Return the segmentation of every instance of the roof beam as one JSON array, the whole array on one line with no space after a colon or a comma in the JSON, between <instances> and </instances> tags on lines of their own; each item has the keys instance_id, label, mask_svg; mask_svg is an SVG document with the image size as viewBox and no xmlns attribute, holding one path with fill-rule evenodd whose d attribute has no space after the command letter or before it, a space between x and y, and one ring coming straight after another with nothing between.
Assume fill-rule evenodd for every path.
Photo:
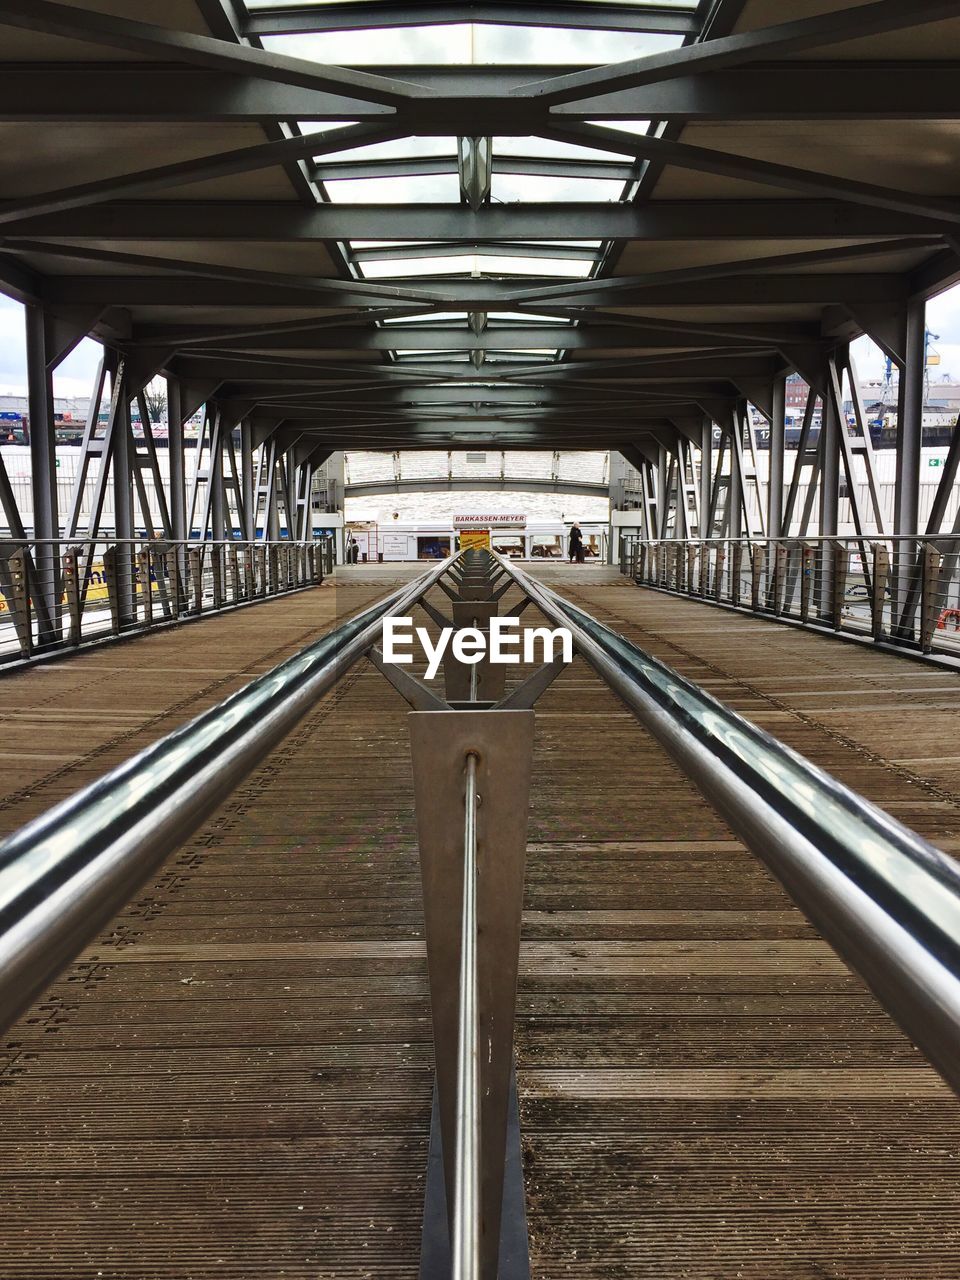
<instances>
[{"instance_id":1,"label":"roof beam","mask_svg":"<svg viewBox=\"0 0 960 1280\"><path fill-rule=\"evenodd\" d=\"M857 39L900 31L956 17L955 0L879 0L873 3L838 10L810 18L755 29L742 33L688 44L668 52L553 77L526 85L515 91L518 97L531 97L554 105L624 88L662 83L679 75L743 66L756 61L787 57Z\"/></svg>"},{"instance_id":2,"label":"roof beam","mask_svg":"<svg viewBox=\"0 0 960 1280\"><path fill-rule=\"evenodd\" d=\"M954 88L960 69L955 63L918 64L846 63L832 62L808 64L788 63L687 76L652 86L637 86L553 107L552 118L617 119L663 118L679 122L714 119L743 121L876 119L953 120L960 118L960 105ZM877 85L882 83L882 94L877 93Z\"/></svg>"},{"instance_id":3,"label":"roof beam","mask_svg":"<svg viewBox=\"0 0 960 1280\"><path fill-rule=\"evenodd\" d=\"M256 36L463 23L595 29L642 33L693 35L700 28L695 10L667 9L658 5L603 3L578 4L570 0L555 0L551 3L469 3L445 6L426 3L412 4L399 0L365 0L360 3L345 1L335 4L278 4L251 14L243 25L244 35Z\"/></svg>"},{"instance_id":4,"label":"roof beam","mask_svg":"<svg viewBox=\"0 0 960 1280\"><path fill-rule=\"evenodd\" d=\"M249 75L142 65L135 70L117 63L63 64L56 67L0 63L0 122L73 121L123 123L150 122L268 123L288 119L307 121L348 121L381 120L394 116L393 107L362 101L344 94L273 82Z\"/></svg>"},{"instance_id":5,"label":"roof beam","mask_svg":"<svg viewBox=\"0 0 960 1280\"><path fill-rule=\"evenodd\" d=\"M5 235L38 238L57 236L70 240L200 240L280 243L325 240L409 240L419 243L431 240L671 240L803 240L942 235L943 221L834 199L799 201L736 200L656 201L640 206L610 202L528 203L485 206L476 211L455 204L329 204L307 210L291 202L124 202L26 218L8 226ZM960 200L950 207L960 212Z\"/></svg>"},{"instance_id":6,"label":"roof beam","mask_svg":"<svg viewBox=\"0 0 960 1280\"><path fill-rule=\"evenodd\" d=\"M190 33L57 3L53 0L0 0L0 26L8 26L123 50L165 62L183 63L217 71L239 72L280 83L340 93L393 107L429 92L413 84L372 75L367 72L326 65L220 39Z\"/></svg>"},{"instance_id":7,"label":"roof beam","mask_svg":"<svg viewBox=\"0 0 960 1280\"><path fill-rule=\"evenodd\" d=\"M628 136L624 132L583 123L565 128L550 128L546 135L557 140L601 148L698 172L757 183L797 192L808 197L831 198L950 223L960 223L960 202L861 182L833 175L652 136Z\"/></svg>"},{"instance_id":8,"label":"roof beam","mask_svg":"<svg viewBox=\"0 0 960 1280\"><path fill-rule=\"evenodd\" d=\"M397 137L396 128L370 123L336 129L321 136L297 134L225 152L44 192L27 197L3 202L0 206L0 224L13 223L38 216L68 212L122 198L129 198L203 181L252 172L295 160L341 150L345 148L392 140Z\"/></svg>"},{"instance_id":9,"label":"roof beam","mask_svg":"<svg viewBox=\"0 0 960 1280\"><path fill-rule=\"evenodd\" d=\"M296 354L352 349L369 351L434 350L467 351L477 349L490 351L534 348L538 349L585 350L593 348L628 349L660 348L707 349L725 344L707 339L676 338L667 334L653 335L619 326L498 326L488 328L477 336L465 327L392 324L379 328L351 326L325 331L305 340L289 335L259 339L255 337L238 344L241 349L253 351L280 350ZM725 345L738 347L733 340Z\"/></svg>"},{"instance_id":10,"label":"roof beam","mask_svg":"<svg viewBox=\"0 0 960 1280\"><path fill-rule=\"evenodd\" d=\"M321 294L295 284L259 286L242 282L132 275L128 276L48 277L42 291L48 302L80 303L101 302L105 305L137 307L159 306L244 308L259 307L331 308L356 301L345 281L342 296L334 291ZM635 303L655 307L748 306L785 304L840 305L853 301L894 302L907 297L907 287L903 278L861 273L811 274L802 275L764 276L645 287L618 297L617 304L625 307ZM508 310L520 282L526 287L535 283L479 279L439 279L430 277L414 283L432 291L433 304L442 309ZM577 297L580 305L604 304L605 296L586 291ZM545 287L555 281L539 281Z\"/></svg>"},{"instance_id":11,"label":"roof beam","mask_svg":"<svg viewBox=\"0 0 960 1280\"><path fill-rule=\"evenodd\" d=\"M955 90L960 68L956 63L832 63L787 63L685 76L654 86L638 86L553 108L553 119L600 119L667 118L678 121L705 119L775 120L780 119L960 119L960 99ZM144 65L133 69L112 63L63 64L58 66L0 63L0 122L74 121L89 122L206 122L347 121L384 120L394 109L341 94L266 81L250 75ZM488 105L523 82L524 69L479 66L460 68L376 68L379 75L407 72L441 101L406 105L404 116L442 119L451 101L471 104L477 129L487 131ZM540 128L549 117L539 107L510 98L509 107L518 120L535 119ZM546 73L547 68L527 68L525 74Z\"/></svg>"}]
</instances>

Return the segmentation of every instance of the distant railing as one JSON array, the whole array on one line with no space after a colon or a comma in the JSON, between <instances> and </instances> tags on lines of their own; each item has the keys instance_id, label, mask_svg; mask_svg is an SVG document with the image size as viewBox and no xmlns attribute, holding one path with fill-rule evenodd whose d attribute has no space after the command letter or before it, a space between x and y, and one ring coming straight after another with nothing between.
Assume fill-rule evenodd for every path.
<instances>
[{"instance_id":1,"label":"distant railing","mask_svg":"<svg viewBox=\"0 0 960 1280\"><path fill-rule=\"evenodd\" d=\"M176 541L156 539L59 541L0 539L0 665L56 650L74 648L88 641L143 630L320 583L333 569L333 539L329 537L312 541Z\"/></svg>"},{"instance_id":2,"label":"distant railing","mask_svg":"<svg viewBox=\"0 0 960 1280\"><path fill-rule=\"evenodd\" d=\"M641 584L766 616L851 634L923 652L960 655L960 537L839 537L646 540L634 534L623 534L620 547L620 572Z\"/></svg>"}]
</instances>

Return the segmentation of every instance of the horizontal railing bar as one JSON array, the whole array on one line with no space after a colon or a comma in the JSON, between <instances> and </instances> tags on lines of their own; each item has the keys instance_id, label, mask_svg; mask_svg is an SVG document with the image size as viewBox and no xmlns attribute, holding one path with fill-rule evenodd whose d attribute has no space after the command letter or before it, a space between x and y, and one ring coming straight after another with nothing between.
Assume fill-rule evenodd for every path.
<instances>
[{"instance_id":1,"label":"horizontal railing bar","mask_svg":"<svg viewBox=\"0 0 960 1280\"><path fill-rule=\"evenodd\" d=\"M503 561L519 586L548 619L573 631L575 646L687 774L745 843L769 868L803 912L843 958L864 978L879 1000L955 1090L960 1091L960 866L921 837L608 627L604 626L508 561Z\"/></svg>"},{"instance_id":2,"label":"horizontal railing bar","mask_svg":"<svg viewBox=\"0 0 960 1280\"><path fill-rule=\"evenodd\" d=\"M452 557L362 612L216 706L27 825L0 845L0 1028L9 1025L133 894L170 853L187 838L279 743L318 700L379 637L381 620L392 611L404 613L448 570Z\"/></svg>"}]
</instances>

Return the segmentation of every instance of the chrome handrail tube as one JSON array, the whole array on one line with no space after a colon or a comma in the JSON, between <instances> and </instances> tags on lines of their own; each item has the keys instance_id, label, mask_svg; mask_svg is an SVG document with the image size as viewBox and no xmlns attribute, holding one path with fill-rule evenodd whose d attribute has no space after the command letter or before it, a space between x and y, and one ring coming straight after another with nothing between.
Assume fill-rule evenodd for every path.
<instances>
[{"instance_id":1,"label":"chrome handrail tube","mask_svg":"<svg viewBox=\"0 0 960 1280\"><path fill-rule=\"evenodd\" d=\"M502 561L518 585L548 619L571 630L578 651L636 715L744 842L766 865L820 933L865 980L888 1011L956 1091L960 1092L960 865L862 797L614 631L600 623L508 561Z\"/></svg>"},{"instance_id":2,"label":"chrome handrail tube","mask_svg":"<svg viewBox=\"0 0 960 1280\"><path fill-rule=\"evenodd\" d=\"M383 618L392 612L405 613L450 568L453 556L357 615L217 705L28 824L0 845L0 1028L7 1026L130 898L166 857L210 816L251 770L271 752L315 704L378 639Z\"/></svg>"},{"instance_id":3,"label":"chrome handrail tube","mask_svg":"<svg viewBox=\"0 0 960 1280\"><path fill-rule=\"evenodd\" d=\"M457 1066L456 1135L453 1223L452 1280L480 1280L481 1115L479 1053L479 1020L477 910L477 755L470 752L465 761L465 808Z\"/></svg>"}]
</instances>

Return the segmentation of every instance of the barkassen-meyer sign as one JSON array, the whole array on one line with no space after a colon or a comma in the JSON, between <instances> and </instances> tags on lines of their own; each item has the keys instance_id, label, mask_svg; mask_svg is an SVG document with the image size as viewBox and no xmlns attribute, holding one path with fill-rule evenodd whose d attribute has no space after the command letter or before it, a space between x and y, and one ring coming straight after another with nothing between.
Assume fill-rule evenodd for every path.
<instances>
[{"instance_id":1,"label":"barkassen-meyer sign","mask_svg":"<svg viewBox=\"0 0 960 1280\"><path fill-rule=\"evenodd\" d=\"M454 528L487 529L494 527L525 527L527 522L527 514L454 514L453 519Z\"/></svg>"}]
</instances>

